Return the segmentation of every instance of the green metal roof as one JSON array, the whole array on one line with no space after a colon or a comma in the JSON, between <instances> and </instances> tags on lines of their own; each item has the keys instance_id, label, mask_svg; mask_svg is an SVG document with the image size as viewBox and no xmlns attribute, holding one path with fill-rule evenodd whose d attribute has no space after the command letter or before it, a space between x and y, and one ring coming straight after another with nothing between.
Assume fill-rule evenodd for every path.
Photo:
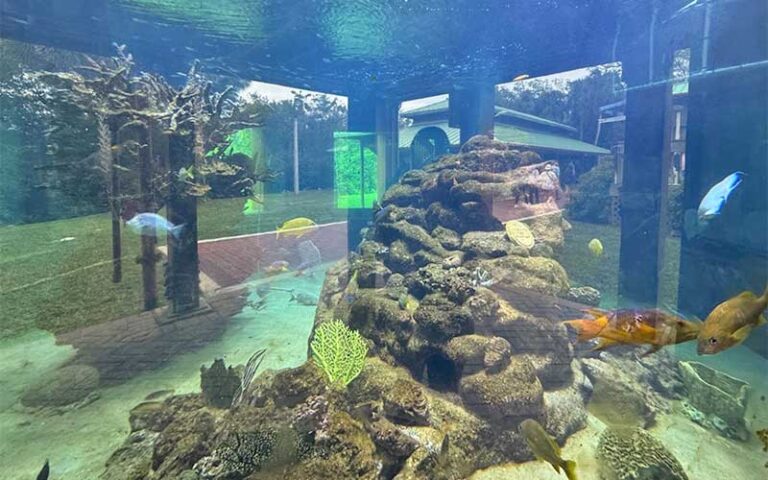
<instances>
[{"instance_id":1,"label":"green metal roof","mask_svg":"<svg viewBox=\"0 0 768 480\"><path fill-rule=\"evenodd\" d=\"M497 140L507 143L532 148L553 150L572 153L591 154L609 154L610 151L592 144L565 136L543 131L538 131L511 125L495 123L494 135ZM433 122L424 122L400 129L399 134L399 148L409 148L417 133L424 128L435 127L442 129L446 134L451 145L455 147L460 144L460 129L449 127L447 120L438 120Z\"/></svg>"},{"instance_id":2,"label":"green metal roof","mask_svg":"<svg viewBox=\"0 0 768 480\"><path fill-rule=\"evenodd\" d=\"M497 121L509 120L507 121L521 120L569 132L575 133L577 130L571 126L533 115L510 109L498 106L495 106L495 114ZM402 116L416 119L431 114L448 112L449 106L448 98L431 104L416 108L402 113Z\"/></svg>"}]
</instances>

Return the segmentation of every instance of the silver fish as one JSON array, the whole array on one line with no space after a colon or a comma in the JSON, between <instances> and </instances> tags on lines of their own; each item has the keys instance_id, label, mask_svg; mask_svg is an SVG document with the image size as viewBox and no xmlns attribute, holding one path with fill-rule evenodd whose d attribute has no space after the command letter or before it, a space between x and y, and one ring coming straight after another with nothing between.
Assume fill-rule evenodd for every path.
<instances>
[{"instance_id":1,"label":"silver fish","mask_svg":"<svg viewBox=\"0 0 768 480\"><path fill-rule=\"evenodd\" d=\"M178 239L185 225L175 225L160 215L153 213L144 213L138 214L125 223L133 230L137 233L144 235L158 236L159 232L168 233Z\"/></svg>"}]
</instances>

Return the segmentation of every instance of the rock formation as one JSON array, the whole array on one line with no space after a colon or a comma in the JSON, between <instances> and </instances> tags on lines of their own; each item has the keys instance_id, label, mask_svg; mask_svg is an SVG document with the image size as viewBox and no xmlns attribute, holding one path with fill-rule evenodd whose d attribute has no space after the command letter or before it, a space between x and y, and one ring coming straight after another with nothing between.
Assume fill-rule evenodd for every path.
<instances>
[{"instance_id":1,"label":"rock formation","mask_svg":"<svg viewBox=\"0 0 768 480\"><path fill-rule=\"evenodd\" d=\"M287 478L404 480L466 478L476 469L504 462L532 459L518 428L522 419L535 418L561 443L587 422L584 406L593 386L575 357L564 325L508 298L506 292L534 292L537 297L567 297L571 290L566 272L553 257L562 244L565 223L557 213L528 222L536 243L529 249L510 240L492 210L494 201L532 202L555 195L554 186L540 179L545 164L536 156L480 136L467 143L457 155L449 155L421 170L409 171L387 191L356 255L329 268L319 300L314 326L339 319L367 339L370 349L362 373L345 388L330 388L323 373L310 361L295 369L263 372L254 380L237 405L228 410L214 408L199 395L181 396L138 407L132 414L132 435L107 463L114 480L126 478L283 479ZM143 472L144 477L120 476L119 471Z\"/></svg>"}]
</instances>

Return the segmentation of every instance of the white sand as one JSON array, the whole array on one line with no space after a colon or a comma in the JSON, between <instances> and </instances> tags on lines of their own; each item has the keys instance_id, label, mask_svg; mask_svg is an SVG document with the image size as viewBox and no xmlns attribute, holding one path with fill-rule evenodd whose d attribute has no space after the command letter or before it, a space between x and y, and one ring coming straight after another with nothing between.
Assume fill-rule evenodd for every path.
<instances>
[{"instance_id":1,"label":"white sand","mask_svg":"<svg viewBox=\"0 0 768 480\"><path fill-rule=\"evenodd\" d=\"M3 480L26 480L35 478L46 458L50 459L52 480L94 480L98 478L108 457L123 441L129 433L128 411L153 391L173 388L177 394L198 391L200 366L211 363L214 358L224 358L228 364L245 363L252 353L261 348L268 348L261 369L274 369L298 366L306 359L308 337L312 327L315 308L289 302L290 293L273 291L265 308L257 312L247 306L233 318L226 332L217 340L201 349L178 356L161 369L143 373L121 385L99 390L100 398L88 406L59 415L48 415L28 412L17 402L26 385L55 369L74 354L71 347L56 346L52 335L39 330L0 344L0 462ZM321 270L313 278L290 276L273 281L273 287L292 288L315 295L319 294L324 274ZM255 300L255 293L251 293L251 300Z\"/></svg>"}]
</instances>

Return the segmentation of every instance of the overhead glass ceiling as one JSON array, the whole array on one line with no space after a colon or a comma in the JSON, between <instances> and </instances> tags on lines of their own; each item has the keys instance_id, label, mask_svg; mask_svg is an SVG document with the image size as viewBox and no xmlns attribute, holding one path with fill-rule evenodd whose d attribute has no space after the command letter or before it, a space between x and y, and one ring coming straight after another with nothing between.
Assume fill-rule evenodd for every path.
<instances>
[{"instance_id":1,"label":"overhead glass ceiling","mask_svg":"<svg viewBox=\"0 0 768 480\"><path fill-rule=\"evenodd\" d=\"M29 0L22 2L3 2L0 18L0 36L103 55L114 54L114 44L126 44L143 68L168 76L185 70L197 58L210 70L246 80L256 80L346 95L395 97L402 100L448 92L457 84L478 81L501 83L522 73L537 76L615 60L618 32L631 44L635 31L645 30L655 4L649 0L513 0L372 0L351 2L344 0L100 0ZM665 3L663 9L673 10L678 0Z\"/></svg>"}]
</instances>

